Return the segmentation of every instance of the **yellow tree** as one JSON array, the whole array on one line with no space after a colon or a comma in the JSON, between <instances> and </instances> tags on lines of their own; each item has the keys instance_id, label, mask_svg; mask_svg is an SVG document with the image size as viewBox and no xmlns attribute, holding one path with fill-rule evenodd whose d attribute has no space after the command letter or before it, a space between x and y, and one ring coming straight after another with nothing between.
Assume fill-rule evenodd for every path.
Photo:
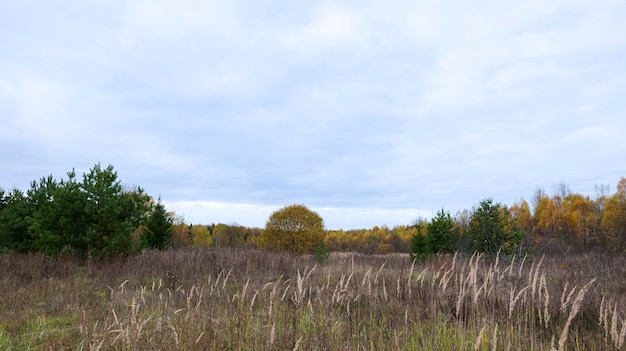
<instances>
[{"instance_id":1,"label":"yellow tree","mask_svg":"<svg viewBox=\"0 0 626 351\"><path fill-rule=\"evenodd\" d=\"M193 225L190 230L191 235L193 244L193 246L198 247L208 247L212 245L213 239L209 232L208 228L203 225Z\"/></svg>"},{"instance_id":2,"label":"yellow tree","mask_svg":"<svg viewBox=\"0 0 626 351\"><path fill-rule=\"evenodd\" d=\"M559 209L553 199L547 196L543 196L536 201L534 217L535 224L533 228L534 233L540 237L545 236L551 236L560 233Z\"/></svg>"},{"instance_id":3,"label":"yellow tree","mask_svg":"<svg viewBox=\"0 0 626 351\"><path fill-rule=\"evenodd\" d=\"M526 200L522 199L520 203L516 203L510 208L509 213L511 219L515 220L519 228L525 230L523 231L527 234L532 231L532 216L528 202Z\"/></svg>"},{"instance_id":4,"label":"yellow tree","mask_svg":"<svg viewBox=\"0 0 626 351\"><path fill-rule=\"evenodd\" d=\"M571 194L565 197L561 207L563 227L566 235L573 240L573 242L581 246L588 242L593 238L598 221L595 210L595 204L588 196L584 196L580 194Z\"/></svg>"},{"instance_id":5,"label":"yellow tree","mask_svg":"<svg viewBox=\"0 0 626 351\"><path fill-rule=\"evenodd\" d=\"M320 215L303 205L290 205L272 213L266 223L265 229L262 231L260 239L262 246L274 250L282 252L287 252L295 254L308 254L313 253L322 247L325 232L324 227L324 221Z\"/></svg>"},{"instance_id":6,"label":"yellow tree","mask_svg":"<svg viewBox=\"0 0 626 351\"><path fill-rule=\"evenodd\" d=\"M511 222L516 224L519 229L523 231L523 241L525 245L535 243L536 238L533 234L533 219L529 204L526 200L522 199L519 203L515 203L509 210L509 215Z\"/></svg>"},{"instance_id":7,"label":"yellow tree","mask_svg":"<svg viewBox=\"0 0 626 351\"><path fill-rule=\"evenodd\" d=\"M184 217L177 215L173 212L169 212L168 215L172 219L173 223L172 228L173 235L172 240L172 245L175 247L186 247L191 246L192 242L191 234L190 230L189 225L184 222Z\"/></svg>"},{"instance_id":8,"label":"yellow tree","mask_svg":"<svg viewBox=\"0 0 626 351\"><path fill-rule=\"evenodd\" d=\"M215 246L220 247L231 247L244 246L246 243L246 228L242 226L235 224L228 225L221 223L216 225L213 229L213 239Z\"/></svg>"},{"instance_id":9,"label":"yellow tree","mask_svg":"<svg viewBox=\"0 0 626 351\"><path fill-rule=\"evenodd\" d=\"M626 242L626 178L622 177L618 183L617 188L617 192L611 196L607 198L604 204L604 208L601 226L604 237L606 243L612 247L617 248L623 247Z\"/></svg>"}]
</instances>

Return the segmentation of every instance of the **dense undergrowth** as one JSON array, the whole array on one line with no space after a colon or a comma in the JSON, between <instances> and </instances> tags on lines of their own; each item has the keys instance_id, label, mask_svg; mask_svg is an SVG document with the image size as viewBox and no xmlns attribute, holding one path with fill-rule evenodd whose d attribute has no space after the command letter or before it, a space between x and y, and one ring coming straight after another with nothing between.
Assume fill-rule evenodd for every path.
<instances>
[{"instance_id":1,"label":"dense undergrowth","mask_svg":"<svg viewBox=\"0 0 626 351\"><path fill-rule=\"evenodd\" d=\"M161 252L148 251L136 256L105 262L85 262L67 258L12 254L0 256L0 349L31 350L123 350L156 349L181 350L403 350L437 349L442 350L623 350L626 329L623 317L626 304L626 259L597 254L551 257L494 257L447 255L412 264L407 255L363 255L334 253L326 264L318 265L312 257L296 257L255 250L199 249Z\"/></svg>"}]
</instances>

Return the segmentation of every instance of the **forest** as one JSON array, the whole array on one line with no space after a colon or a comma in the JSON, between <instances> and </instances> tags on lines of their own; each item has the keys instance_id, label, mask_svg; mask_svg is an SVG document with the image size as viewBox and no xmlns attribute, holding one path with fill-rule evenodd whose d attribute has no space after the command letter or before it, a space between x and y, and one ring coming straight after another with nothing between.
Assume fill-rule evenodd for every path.
<instances>
[{"instance_id":1,"label":"forest","mask_svg":"<svg viewBox=\"0 0 626 351\"><path fill-rule=\"evenodd\" d=\"M161 201L148 195L140 187L128 188L123 186L112 165L104 168L97 164L79 179L74 171L68 172L67 178L58 180L50 176L31 182L31 188L25 192L18 189L7 191L0 188L0 252L43 252L47 254L68 254L82 257L105 258L120 254L127 255L149 248L160 249L194 247L261 247L259 240L264 229L246 227L235 224L187 224L182 217L167 211ZM565 183L558 184L553 195L540 188L532 196L530 202L522 200L509 206L485 198L471 209L457 210L453 215L443 208L430 220L419 218L413 223L390 228L384 225L366 229L324 230L323 240L325 247L333 251L371 254L412 253L414 257L443 252L496 252L503 249L505 253L573 253L597 250L619 253L626 249L626 178L621 177L613 193L608 185L596 185L594 198L572 192Z\"/></svg>"}]
</instances>

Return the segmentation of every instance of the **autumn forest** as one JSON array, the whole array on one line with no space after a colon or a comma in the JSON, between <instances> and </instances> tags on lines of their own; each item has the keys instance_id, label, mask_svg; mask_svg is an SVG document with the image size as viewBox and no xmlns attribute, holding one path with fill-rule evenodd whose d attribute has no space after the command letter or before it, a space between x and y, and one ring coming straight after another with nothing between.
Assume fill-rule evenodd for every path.
<instances>
[{"instance_id":1,"label":"autumn forest","mask_svg":"<svg viewBox=\"0 0 626 351\"><path fill-rule=\"evenodd\" d=\"M0 189L0 250L23 252L38 251L107 257L118 253L127 254L147 248L220 247L259 247L262 228L251 228L233 224L188 224L177 214L167 211L161 203L143 192L141 188L127 189L122 186L112 166L104 169L97 165L79 181L74 172L68 172L68 179L56 180L51 176L32 182L32 188L26 192L15 189L8 191ZM420 240L429 236L429 226L444 224L445 247L433 248L432 252L485 251L475 246L476 238L471 235L478 214L484 209L487 226L498 217L506 237L496 249L507 249L509 253L572 253L590 250L599 250L621 252L626 246L626 178L620 178L614 193L608 185L596 185L595 198L571 192L564 182L556 186L553 195L539 188L529 201L524 200L508 206L485 199L471 209L458 210L452 214L449 209L441 209L432 220L417 218L414 223L392 227L378 226L366 229L325 230L324 245L332 251L349 251L370 254L405 253L419 251ZM492 230L481 226L480 231Z\"/></svg>"}]
</instances>

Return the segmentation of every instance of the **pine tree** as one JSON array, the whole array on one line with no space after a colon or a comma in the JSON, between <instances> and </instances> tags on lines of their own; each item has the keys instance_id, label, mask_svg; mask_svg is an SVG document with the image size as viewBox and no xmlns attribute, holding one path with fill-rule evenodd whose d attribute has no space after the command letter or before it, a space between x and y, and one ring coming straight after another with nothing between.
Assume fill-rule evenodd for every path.
<instances>
[{"instance_id":1,"label":"pine tree","mask_svg":"<svg viewBox=\"0 0 626 351\"><path fill-rule=\"evenodd\" d=\"M142 248L152 248L160 250L167 248L170 243L173 236L173 223L172 218L168 216L164 206L159 199L153 209L151 214L146 222L142 232Z\"/></svg>"}]
</instances>

